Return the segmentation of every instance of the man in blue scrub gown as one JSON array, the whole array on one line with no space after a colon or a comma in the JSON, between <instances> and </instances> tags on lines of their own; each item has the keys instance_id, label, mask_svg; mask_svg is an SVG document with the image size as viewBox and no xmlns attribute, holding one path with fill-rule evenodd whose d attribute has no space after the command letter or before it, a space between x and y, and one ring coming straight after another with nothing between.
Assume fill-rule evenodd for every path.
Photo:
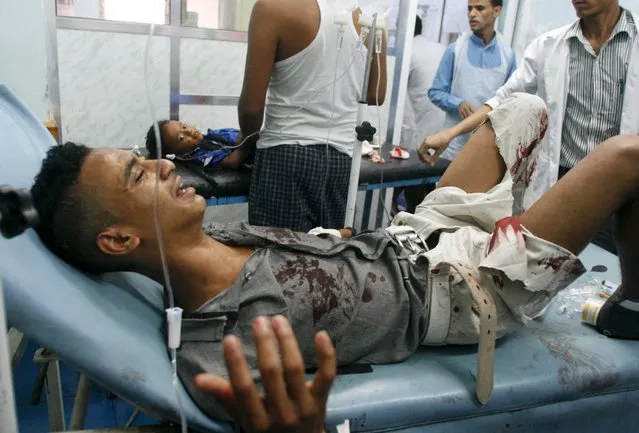
<instances>
[{"instance_id":1,"label":"man in blue scrub gown","mask_svg":"<svg viewBox=\"0 0 639 433\"><path fill-rule=\"evenodd\" d=\"M468 16L471 32L462 34L457 41L449 45L440 63L438 71L428 95L433 104L446 112L446 128L451 127L472 114L476 109L481 107L508 79L516 68L516 60L510 47L502 41L501 37L495 30L495 23L502 10L502 0L468 0ZM471 135L465 134L454 139L441 157L451 160L457 155Z\"/></svg>"}]
</instances>

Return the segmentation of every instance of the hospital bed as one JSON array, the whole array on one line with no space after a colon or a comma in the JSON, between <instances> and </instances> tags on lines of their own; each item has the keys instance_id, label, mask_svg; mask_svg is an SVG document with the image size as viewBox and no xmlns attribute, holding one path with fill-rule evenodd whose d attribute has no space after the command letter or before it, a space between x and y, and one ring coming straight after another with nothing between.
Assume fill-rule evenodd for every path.
<instances>
[{"instance_id":1,"label":"hospital bed","mask_svg":"<svg viewBox=\"0 0 639 433\"><path fill-rule=\"evenodd\" d=\"M579 322L580 318L558 315L553 305L545 317L517 333L498 342L495 358L495 388L489 403L480 407L475 399L476 346L424 348L403 363L372 367L372 372L338 376L328 403L328 424L332 427L348 418L355 432L397 431L438 433L457 432L637 432L639 424L639 343L608 339ZM160 285L140 276L126 273L101 277L88 276L63 263L43 247L32 229L10 241L0 237L0 268L9 323L105 388L159 420L178 420L178 407L171 385L171 370L162 333L162 298ZM55 144L46 129L8 89L0 85L0 182L17 188L30 186L48 147ZM585 274L575 285L593 276L620 282L617 258L592 245L581 256L587 268L597 267L602 272ZM211 419L201 412L182 390L188 420L194 432L234 432L232 425Z\"/></svg>"},{"instance_id":2,"label":"hospital bed","mask_svg":"<svg viewBox=\"0 0 639 433\"><path fill-rule=\"evenodd\" d=\"M387 156L384 164L374 164L367 158L362 159L359 181L359 191L366 191L363 205L361 226L369 228L369 216L373 207L373 191L401 187L405 187L437 182L449 165L449 161L440 158L433 167L420 161L415 152L411 152L408 160L391 159ZM196 164L176 162L176 171L182 178L185 185L194 187L198 193L207 199L207 205L212 206L242 203L247 201L251 175L251 169L246 167L239 170L204 170ZM381 213L378 208L378 220Z\"/></svg>"}]
</instances>

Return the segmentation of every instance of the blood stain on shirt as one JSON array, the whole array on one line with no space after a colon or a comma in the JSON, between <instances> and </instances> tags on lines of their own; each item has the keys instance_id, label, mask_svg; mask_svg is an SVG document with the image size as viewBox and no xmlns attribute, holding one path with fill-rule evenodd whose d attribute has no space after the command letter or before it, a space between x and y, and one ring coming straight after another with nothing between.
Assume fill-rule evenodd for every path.
<instances>
[{"instance_id":1,"label":"blood stain on shirt","mask_svg":"<svg viewBox=\"0 0 639 433\"><path fill-rule=\"evenodd\" d=\"M319 260L300 255L295 259L286 261L275 274L276 280L281 284L286 284L295 281L294 286L303 290L307 288L309 297L312 303L314 325L324 316L339 307L343 309L345 314L352 305L352 301L349 297L352 290L345 277L343 266L337 266L337 272L333 273L321 267ZM284 291L284 295L290 298L299 295L299 291L288 289Z\"/></svg>"}]
</instances>

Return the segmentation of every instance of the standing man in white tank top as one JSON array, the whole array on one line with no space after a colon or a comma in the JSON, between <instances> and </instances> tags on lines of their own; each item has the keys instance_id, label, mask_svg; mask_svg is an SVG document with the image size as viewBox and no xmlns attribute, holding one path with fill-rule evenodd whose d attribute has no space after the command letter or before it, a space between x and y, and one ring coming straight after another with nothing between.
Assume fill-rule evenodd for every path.
<instances>
[{"instance_id":1,"label":"standing man in white tank top","mask_svg":"<svg viewBox=\"0 0 639 433\"><path fill-rule=\"evenodd\" d=\"M367 49L359 43L359 11L353 11L352 21L345 26L341 48L337 51L339 26L335 24L336 12L329 7L326 0L258 0L253 9L249 27L248 48L244 80L238 110L240 129L243 137L258 131L264 126L259 138L249 195L249 224L288 228L299 231L307 231L318 226L340 229L344 223L357 114L357 105L364 77ZM379 83L378 104L382 105L386 92L386 35L378 63L377 54L373 56L366 102L375 105Z\"/></svg>"}]
</instances>

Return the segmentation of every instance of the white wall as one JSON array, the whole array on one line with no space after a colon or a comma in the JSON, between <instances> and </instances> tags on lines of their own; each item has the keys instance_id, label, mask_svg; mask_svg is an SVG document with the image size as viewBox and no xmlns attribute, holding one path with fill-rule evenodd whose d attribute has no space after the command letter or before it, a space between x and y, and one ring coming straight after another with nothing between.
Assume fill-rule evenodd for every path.
<instances>
[{"instance_id":1,"label":"white wall","mask_svg":"<svg viewBox=\"0 0 639 433\"><path fill-rule=\"evenodd\" d=\"M521 0L517 25L513 42L513 47L518 56L521 56L527 45L536 37L549 30L571 23L577 19L574 8L571 1L567 0ZM639 0L620 0L620 5L631 10L635 14L639 13ZM635 18L639 25L639 15ZM552 10L552 14L547 12Z\"/></svg>"},{"instance_id":2,"label":"white wall","mask_svg":"<svg viewBox=\"0 0 639 433\"><path fill-rule=\"evenodd\" d=\"M85 18L99 19L100 15L100 0L75 0L73 4L73 8L75 12L75 16Z\"/></svg>"},{"instance_id":3,"label":"white wall","mask_svg":"<svg viewBox=\"0 0 639 433\"><path fill-rule=\"evenodd\" d=\"M44 13L40 0L0 0L0 83L7 85L27 106L38 117L43 120L48 119L48 104L46 82L47 71L46 67Z\"/></svg>"},{"instance_id":4,"label":"white wall","mask_svg":"<svg viewBox=\"0 0 639 433\"><path fill-rule=\"evenodd\" d=\"M180 89L182 94L197 94L223 96L239 96L242 85L247 47L245 42L235 42L193 39L181 39L180 77Z\"/></svg>"},{"instance_id":5,"label":"white wall","mask_svg":"<svg viewBox=\"0 0 639 433\"><path fill-rule=\"evenodd\" d=\"M129 147L135 145L143 146L146 132L150 124L144 85L144 52L147 36L59 29L57 33L62 124L61 129L63 141L75 141L94 147ZM244 74L246 43L206 40L183 39L181 43L180 89L182 94L194 94L239 97ZM166 37L154 37L150 78L156 116L161 120L169 117L169 42ZM181 105L179 119L194 124L201 129L238 128L237 110L236 106L191 106ZM388 81L386 102L380 109L381 130L379 136L386 134L394 67L394 57L388 57ZM377 110L370 106L366 120L377 127Z\"/></svg>"},{"instance_id":6,"label":"white wall","mask_svg":"<svg viewBox=\"0 0 639 433\"><path fill-rule=\"evenodd\" d=\"M94 147L130 147L137 145L143 147L146 133L151 124L145 89L145 52L148 36L142 35L62 30L57 30L58 40L59 74L62 124L61 131L63 140L78 142ZM154 36L149 65L148 77L156 119L164 119L169 117L169 38Z\"/></svg>"},{"instance_id":7,"label":"white wall","mask_svg":"<svg viewBox=\"0 0 639 433\"><path fill-rule=\"evenodd\" d=\"M150 123L144 91L143 61L146 36L136 35L66 30L57 30L61 110L61 133L64 140L75 141L97 147L114 147L143 145L146 131ZM0 83L7 84L34 113L43 120L48 118L47 71L45 48L45 18L41 0L0 1ZM197 40L183 40L182 44L181 69L181 92L186 93L205 94L221 96L239 96L243 77L246 43ZM167 38L155 37L152 57L151 86L153 90L156 115L160 118L167 118L169 113L169 46ZM237 127L237 107L180 106L181 119L193 122L202 128ZM380 137L387 131L388 114L395 59L389 56L387 103L380 109L381 125ZM85 16L95 16L99 2L95 0L78 0L76 13ZM377 110L371 107L367 119L377 127Z\"/></svg>"}]
</instances>

